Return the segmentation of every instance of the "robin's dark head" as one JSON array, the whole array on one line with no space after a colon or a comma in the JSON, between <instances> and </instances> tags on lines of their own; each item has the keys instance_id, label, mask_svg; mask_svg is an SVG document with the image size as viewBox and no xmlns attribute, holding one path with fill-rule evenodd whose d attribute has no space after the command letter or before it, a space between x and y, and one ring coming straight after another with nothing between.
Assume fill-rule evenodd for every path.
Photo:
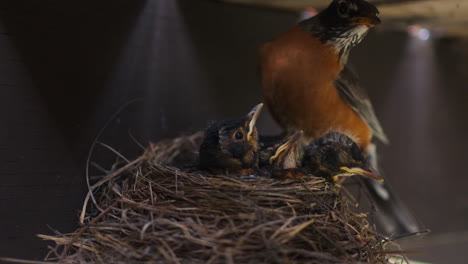
<instances>
[{"instance_id":1,"label":"robin's dark head","mask_svg":"<svg viewBox=\"0 0 468 264\"><path fill-rule=\"evenodd\" d=\"M337 51L341 59L346 61L351 48L358 44L365 36L370 28L380 23L379 12L375 6L363 0L334 0L330 5L316 16L301 22L299 25L305 30L313 33L320 38L322 42L332 45Z\"/></svg>"},{"instance_id":2,"label":"robin's dark head","mask_svg":"<svg viewBox=\"0 0 468 264\"><path fill-rule=\"evenodd\" d=\"M227 171L237 173L257 166L258 160L258 133L255 124L261 111L263 104L259 104L252 109L247 115L241 118L237 119L219 121L214 123L206 130L203 142L200 147L200 168L218 172L223 172Z\"/></svg>"},{"instance_id":3,"label":"robin's dark head","mask_svg":"<svg viewBox=\"0 0 468 264\"><path fill-rule=\"evenodd\" d=\"M331 132L327 134L311 143L304 151L304 156L302 162L302 166L313 174L317 176L328 178L339 176L344 176L361 175L370 177L380 181L381 179L375 175L362 151L354 141L349 137L341 133L335 132Z\"/></svg>"}]
</instances>

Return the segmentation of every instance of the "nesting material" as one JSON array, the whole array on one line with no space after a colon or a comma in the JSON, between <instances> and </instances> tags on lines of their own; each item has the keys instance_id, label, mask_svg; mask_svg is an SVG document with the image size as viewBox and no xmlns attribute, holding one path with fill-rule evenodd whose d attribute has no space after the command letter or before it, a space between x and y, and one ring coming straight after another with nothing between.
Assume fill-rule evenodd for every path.
<instances>
[{"instance_id":1,"label":"nesting material","mask_svg":"<svg viewBox=\"0 0 468 264\"><path fill-rule=\"evenodd\" d=\"M189 136L161 142L150 146L144 155L132 162L124 164L100 180L93 189L94 203L92 197L84 203L88 213L83 215L81 228L70 234L41 237L58 243L48 256L49 260L57 260L61 263L322 263L387 263L388 255L381 244L382 238L373 232L366 219L365 215L353 212L354 202L344 194L341 188L320 178L312 177L306 180L281 180L263 176L243 177L236 175L209 175L195 169L198 147L202 139L202 132Z\"/></svg>"}]
</instances>

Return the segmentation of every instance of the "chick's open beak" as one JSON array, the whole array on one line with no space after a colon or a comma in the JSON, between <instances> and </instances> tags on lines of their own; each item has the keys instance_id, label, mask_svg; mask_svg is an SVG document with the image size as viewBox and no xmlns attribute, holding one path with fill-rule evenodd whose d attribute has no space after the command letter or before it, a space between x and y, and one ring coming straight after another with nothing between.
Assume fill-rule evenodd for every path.
<instances>
[{"instance_id":1,"label":"chick's open beak","mask_svg":"<svg viewBox=\"0 0 468 264\"><path fill-rule=\"evenodd\" d=\"M365 170L361 168L356 167L350 168L344 166L339 169L342 170L352 174L366 176L371 178L375 180L383 182L384 180L376 175L376 173L369 171Z\"/></svg>"},{"instance_id":2,"label":"chick's open beak","mask_svg":"<svg viewBox=\"0 0 468 264\"><path fill-rule=\"evenodd\" d=\"M257 120L263 107L263 103L261 103L257 105L247 114L248 121L249 119L249 124L247 136L247 140L250 141L251 139L252 133L253 131Z\"/></svg>"},{"instance_id":3,"label":"chick's open beak","mask_svg":"<svg viewBox=\"0 0 468 264\"><path fill-rule=\"evenodd\" d=\"M281 155L283 160L287 155L288 154L295 150L299 142L299 140L303 134L303 130L295 132L292 136L290 136L286 142L279 147L278 148L275 153L269 160L270 164L273 164Z\"/></svg>"}]
</instances>

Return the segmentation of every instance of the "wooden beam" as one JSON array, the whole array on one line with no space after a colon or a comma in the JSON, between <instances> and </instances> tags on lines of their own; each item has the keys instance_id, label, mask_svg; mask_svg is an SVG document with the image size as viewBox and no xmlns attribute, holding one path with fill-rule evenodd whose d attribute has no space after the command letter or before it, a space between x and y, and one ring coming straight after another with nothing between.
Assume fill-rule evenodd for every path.
<instances>
[{"instance_id":1,"label":"wooden beam","mask_svg":"<svg viewBox=\"0 0 468 264\"><path fill-rule=\"evenodd\" d=\"M458 0L369 0L378 6L385 28L404 29L409 25L416 24L441 32L447 35L451 35L468 36L467 28L468 26L468 1ZM284 10L296 12L312 7L319 10L326 7L331 0L232 0L220 0L222 1L237 4Z\"/></svg>"}]
</instances>

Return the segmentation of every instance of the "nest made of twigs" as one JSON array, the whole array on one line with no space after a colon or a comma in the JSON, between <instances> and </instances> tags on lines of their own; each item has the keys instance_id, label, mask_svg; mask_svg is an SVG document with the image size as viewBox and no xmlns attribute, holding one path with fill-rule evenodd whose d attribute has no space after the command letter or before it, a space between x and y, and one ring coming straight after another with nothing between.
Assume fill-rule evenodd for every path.
<instances>
[{"instance_id":1,"label":"nest made of twigs","mask_svg":"<svg viewBox=\"0 0 468 264\"><path fill-rule=\"evenodd\" d=\"M49 260L56 260L61 263L363 263L387 263L388 254L384 250L381 237L373 232L364 214L354 213L349 198L342 193L342 189L322 178L312 177L306 180L280 180L269 177L256 177L246 178L236 175L209 175L193 169L202 135L198 133L191 136L164 141L150 146L142 156L135 160L115 169L92 187L94 196L88 195L82 216L80 228L71 234L41 237L57 243L48 256Z\"/></svg>"}]
</instances>

